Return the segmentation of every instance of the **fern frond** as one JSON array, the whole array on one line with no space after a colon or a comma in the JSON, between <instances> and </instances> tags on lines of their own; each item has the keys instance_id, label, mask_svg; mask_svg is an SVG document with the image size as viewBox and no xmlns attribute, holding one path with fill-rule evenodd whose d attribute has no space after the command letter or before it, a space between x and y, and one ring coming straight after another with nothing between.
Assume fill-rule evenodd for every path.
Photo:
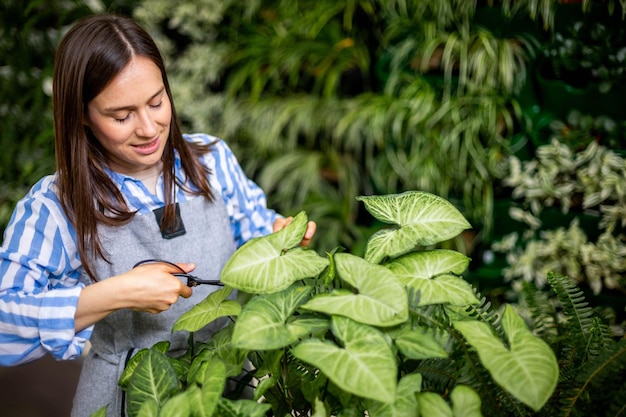
<instances>
[{"instance_id":1,"label":"fern frond","mask_svg":"<svg viewBox=\"0 0 626 417\"><path fill-rule=\"evenodd\" d=\"M419 306L410 310L413 327L418 326L428 329L438 329L448 331L452 326L451 320L444 305L439 304L432 304L434 305Z\"/></svg>"},{"instance_id":2,"label":"fern frond","mask_svg":"<svg viewBox=\"0 0 626 417\"><path fill-rule=\"evenodd\" d=\"M500 318L496 312L492 309L491 302L485 297L474 287L473 288L476 298L480 300L480 304L476 305L469 305L465 310L470 317L490 325L496 333L503 339L505 339L500 323Z\"/></svg>"},{"instance_id":3,"label":"fern frond","mask_svg":"<svg viewBox=\"0 0 626 417\"><path fill-rule=\"evenodd\" d=\"M617 393L612 404L606 414L606 417L626 417L626 383L624 383L621 388Z\"/></svg>"},{"instance_id":4,"label":"fern frond","mask_svg":"<svg viewBox=\"0 0 626 417\"><path fill-rule=\"evenodd\" d=\"M307 363L302 361L295 357L290 349L285 350L284 362L284 366L289 372L288 378L292 380L305 380L312 381L317 377L319 373L317 368Z\"/></svg>"},{"instance_id":5,"label":"fern frond","mask_svg":"<svg viewBox=\"0 0 626 417\"><path fill-rule=\"evenodd\" d=\"M587 350L591 356L597 356L606 349L613 345L613 341L609 327L606 323L604 323L600 317L593 317L592 322L592 326L590 329L590 336Z\"/></svg>"},{"instance_id":6,"label":"fern frond","mask_svg":"<svg viewBox=\"0 0 626 417\"><path fill-rule=\"evenodd\" d=\"M577 287L575 283L565 276L557 273L549 272L547 278L548 282L556 295L563 311L562 312L566 318L566 322L560 328L560 334L563 338L561 352L561 366L565 369L571 367L575 369L591 357L593 357L594 345L591 341L594 323L592 309L585 300L585 297L581 289Z\"/></svg>"},{"instance_id":7,"label":"fern frond","mask_svg":"<svg viewBox=\"0 0 626 417\"><path fill-rule=\"evenodd\" d=\"M540 290L532 283L524 281L522 284L521 299L525 304L530 314L530 326L534 333L549 344L557 337L557 315L553 304L545 292Z\"/></svg>"},{"instance_id":8,"label":"fern frond","mask_svg":"<svg viewBox=\"0 0 626 417\"><path fill-rule=\"evenodd\" d=\"M547 279L563 308L563 312L568 318L568 320L572 326L569 330L575 330L582 335L588 336L593 323L592 317L593 311L586 301L583 291L571 280L566 276L552 272L548 272Z\"/></svg>"},{"instance_id":9,"label":"fern frond","mask_svg":"<svg viewBox=\"0 0 626 417\"><path fill-rule=\"evenodd\" d=\"M598 408L598 404L602 404L602 416L610 403L617 410L623 410L625 400L620 398L620 392L623 399L626 380L626 339L622 339L608 348L607 348L593 360L583 365L575 381L577 386L570 390L564 401L564 417L575 415L582 412L590 416Z\"/></svg>"},{"instance_id":10,"label":"fern frond","mask_svg":"<svg viewBox=\"0 0 626 417\"><path fill-rule=\"evenodd\" d=\"M412 369L412 373L418 373L422 375L422 391L432 391L440 393L450 392L459 382L458 377L457 363L450 359L426 359L418 362L416 366Z\"/></svg>"}]
</instances>

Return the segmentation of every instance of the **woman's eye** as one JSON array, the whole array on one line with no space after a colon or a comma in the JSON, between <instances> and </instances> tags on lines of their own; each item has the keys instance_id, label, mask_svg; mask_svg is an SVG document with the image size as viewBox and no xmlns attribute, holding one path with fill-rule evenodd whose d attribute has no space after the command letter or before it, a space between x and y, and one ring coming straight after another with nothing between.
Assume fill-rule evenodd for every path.
<instances>
[{"instance_id":1,"label":"woman's eye","mask_svg":"<svg viewBox=\"0 0 626 417\"><path fill-rule=\"evenodd\" d=\"M119 123L123 123L127 121L130 117L130 112L129 114L122 118L114 118L115 121Z\"/></svg>"},{"instance_id":2,"label":"woman's eye","mask_svg":"<svg viewBox=\"0 0 626 417\"><path fill-rule=\"evenodd\" d=\"M150 107L154 109L157 109L161 107L162 103L162 101L161 101L156 104L150 104Z\"/></svg>"}]
</instances>

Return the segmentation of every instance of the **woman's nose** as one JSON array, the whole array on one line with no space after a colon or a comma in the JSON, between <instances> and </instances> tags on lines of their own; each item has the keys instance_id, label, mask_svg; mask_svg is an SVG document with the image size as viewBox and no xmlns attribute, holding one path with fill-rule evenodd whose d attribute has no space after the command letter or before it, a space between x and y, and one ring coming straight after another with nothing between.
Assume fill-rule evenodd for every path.
<instances>
[{"instance_id":1,"label":"woman's nose","mask_svg":"<svg viewBox=\"0 0 626 417\"><path fill-rule=\"evenodd\" d=\"M138 124L136 130L137 136L151 138L155 137L157 135L158 131L157 123L149 112L145 111L140 113L138 119Z\"/></svg>"}]
</instances>

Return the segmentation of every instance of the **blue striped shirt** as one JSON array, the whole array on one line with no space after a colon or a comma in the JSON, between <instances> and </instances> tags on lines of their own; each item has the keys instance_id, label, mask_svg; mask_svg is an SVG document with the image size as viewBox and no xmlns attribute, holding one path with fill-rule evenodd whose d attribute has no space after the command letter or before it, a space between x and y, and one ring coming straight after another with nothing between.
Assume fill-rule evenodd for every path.
<instances>
[{"instance_id":1,"label":"blue striped shirt","mask_svg":"<svg viewBox=\"0 0 626 417\"><path fill-rule=\"evenodd\" d=\"M62 210L56 191L56 175L42 178L17 205L6 229L3 243L0 249L0 365L6 366L30 362L48 353L58 360L75 359L80 355L93 330L93 326L76 333L74 329L74 318L79 296L84 285L80 279L81 261L78 255L75 231ZM203 156L202 160L211 170L210 182L217 196L221 196L226 205L234 238L238 247L251 238L271 233L277 214L266 206L265 193L245 175L236 158L225 142L218 140L210 153ZM126 199L130 209L145 213L164 205L162 176L158 179L156 195L152 194L141 182L131 177L110 171L110 175ZM208 143L217 138L203 134L184 135L187 140ZM176 199L180 202L199 197L190 195L177 188ZM180 158L176 154L175 171L177 177L184 179Z\"/></svg>"}]
</instances>

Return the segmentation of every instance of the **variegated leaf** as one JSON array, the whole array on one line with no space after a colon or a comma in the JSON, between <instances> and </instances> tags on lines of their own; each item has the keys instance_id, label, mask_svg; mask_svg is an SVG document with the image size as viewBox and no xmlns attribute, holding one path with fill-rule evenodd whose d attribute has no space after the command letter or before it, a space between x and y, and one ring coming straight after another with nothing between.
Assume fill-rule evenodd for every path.
<instances>
[{"instance_id":1,"label":"variegated leaf","mask_svg":"<svg viewBox=\"0 0 626 417\"><path fill-rule=\"evenodd\" d=\"M301 307L305 309L317 311L332 315L341 315L362 323L380 326L393 326L405 322L408 317L408 299L406 291L393 274L387 268L367 262L361 258L350 254L336 254L334 257L337 270L340 277L358 291L357 293L344 290L336 290L329 294L319 294Z\"/></svg>"},{"instance_id":2,"label":"variegated leaf","mask_svg":"<svg viewBox=\"0 0 626 417\"><path fill-rule=\"evenodd\" d=\"M458 209L446 200L438 196L424 192L411 191L400 194L380 196L363 196L356 198L364 203L367 210L378 220L395 225L395 228L385 229L374 235L368 243L365 257L369 262L378 263L387 257L394 258L410 251L419 245L423 246L435 244L452 238L471 226Z\"/></svg>"},{"instance_id":3,"label":"variegated leaf","mask_svg":"<svg viewBox=\"0 0 626 417\"><path fill-rule=\"evenodd\" d=\"M521 317L515 312L511 306L507 304L502 319L502 326L508 339L508 347L498 338L486 323L475 321L462 321L454 322L454 326L477 351L481 361L497 383L525 404L537 411L543 406L550 397L556 386L558 380L559 368L553 351L544 341L532 334Z\"/></svg>"},{"instance_id":4,"label":"variegated leaf","mask_svg":"<svg viewBox=\"0 0 626 417\"><path fill-rule=\"evenodd\" d=\"M222 269L221 281L230 286L249 293L258 294L268 294L278 292L287 288L294 282L305 278L314 277L321 273L328 265L328 259L322 257L312 250L298 246L304 235L308 221L306 214L302 212L295 216L291 223L281 230L269 235L252 239L237 250Z\"/></svg>"}]
</instances>

